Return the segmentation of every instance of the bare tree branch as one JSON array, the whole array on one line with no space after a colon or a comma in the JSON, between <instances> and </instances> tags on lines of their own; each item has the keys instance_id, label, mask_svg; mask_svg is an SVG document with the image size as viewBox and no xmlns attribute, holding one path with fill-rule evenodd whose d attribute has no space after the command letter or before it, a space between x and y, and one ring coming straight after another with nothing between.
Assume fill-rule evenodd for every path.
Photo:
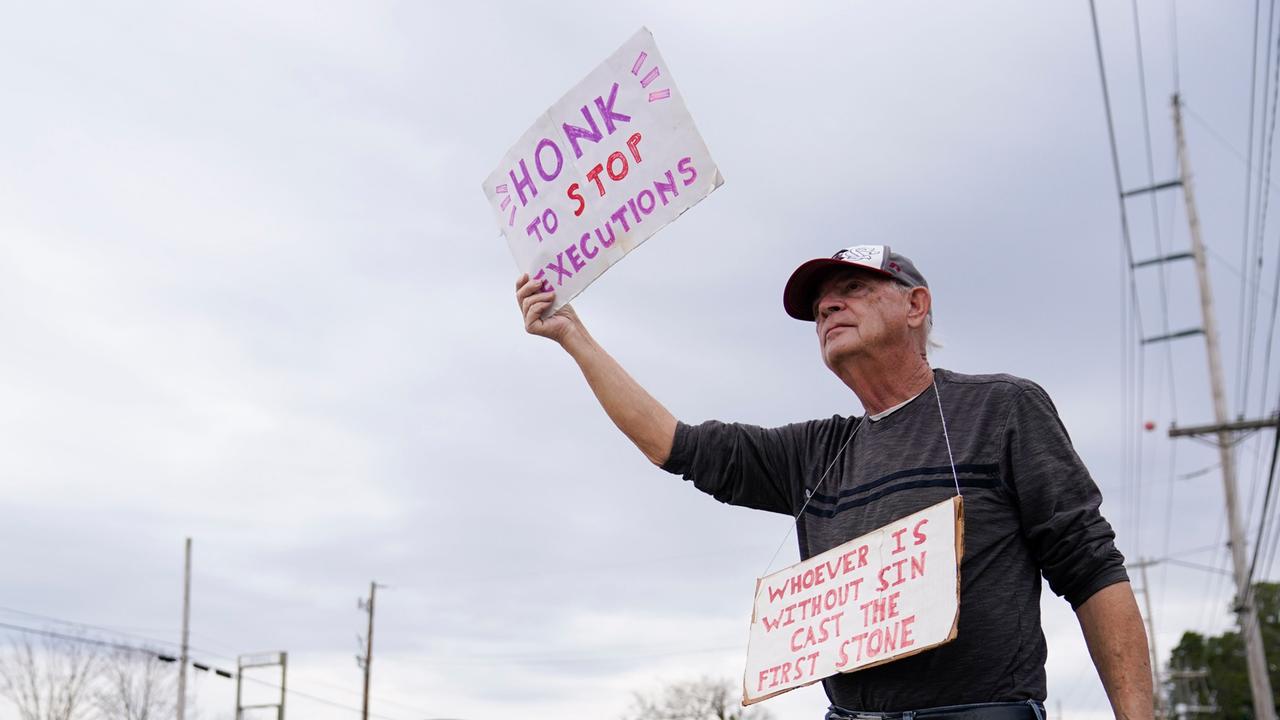
<instances>
[{"instance_id":1,"label":"bare tree branch","mask_svg":"<svg viewBox=\"0 0 1280 720\"><path fill-rule=\"evenodd\" d=\"M142 653L120 649L110 654L104 661L99 682L93 694L92 701L102 720L168 720L176 711L175 669L158 659L158 653Z\"/></svg>"},{"instance_id":2,"label":"bare tree branch","mask_svg":"<svg viewBox=\"0 0 1280 720\"><path fill-rule=\"evenodd\" d=\"M648 694L636 693L631 712L623 716L622 720L772 720L772 715L764 708L744 708L740 703L737 690L731 681L703 678L698 680L672 683L653 693Z\"/></svg>"},{"instance_id":3,"label":"bare tree branch","mask_svg":"<svg viewBox=\"0 0 1280 720\"><path fill-rule=\"evenodd\" d=\"M17 708L21 720L80 720L86 716L88 691L97 670L98 650L91 645L46 637L38 644L24 636L11 642L0 654L0 694L8 698Z\"/></svg>"}]
</instances>

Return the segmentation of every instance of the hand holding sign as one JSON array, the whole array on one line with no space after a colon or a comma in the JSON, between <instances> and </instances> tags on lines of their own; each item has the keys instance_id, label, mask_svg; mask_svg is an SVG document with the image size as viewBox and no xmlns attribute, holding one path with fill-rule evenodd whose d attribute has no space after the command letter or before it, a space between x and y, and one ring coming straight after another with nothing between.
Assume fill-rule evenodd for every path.
<instances>
[{"instance_id":1,"label":"hand holding sign","mask_svg":"<svg viewBox=\"0 0 1280 720\"><path fill-rule=\"evenodd\" d=\"M720 185L723 181L648 30L642 29L553 106L515 144L482 186L520 270L558 292L543 312L544 316L563 306L621 258Z\"/></svg>"},{"instance_id":2,"label":"hand holding sign","mask_svg":"<svg viewBox=\"0 0 1280 720\"><path fill-rule=\"evenodd\" d=\"M516 299L524 319L526 331L531 334L549 338L563 345L570 333L583 330L581 323L570 305L564 305L552 314L545 315L554 302L555 294L554 290L544 290L546 285L545 281L530 279L527 272L516 281Z\"/></svg>"}]
</instances>

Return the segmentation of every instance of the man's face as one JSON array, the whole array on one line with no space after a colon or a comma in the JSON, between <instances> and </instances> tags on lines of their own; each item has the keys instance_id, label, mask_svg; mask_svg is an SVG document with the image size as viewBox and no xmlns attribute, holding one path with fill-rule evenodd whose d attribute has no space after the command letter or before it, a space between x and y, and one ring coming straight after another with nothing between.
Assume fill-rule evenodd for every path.
<instances>
[{"instance_id":1,"label":"man's face","mask_svg":"<svg viewBox=\"0 0 1280 720\"><path fill-rule=\"evenodd\" d=\"M874 353L901 343L913 343L907 320L910 303L910 295L897 289L893 280L864 270L842 268L831 273L819 286L814 305L815 325L824 361L833 369L840 361Z\"/></svg>"}]
</instances>

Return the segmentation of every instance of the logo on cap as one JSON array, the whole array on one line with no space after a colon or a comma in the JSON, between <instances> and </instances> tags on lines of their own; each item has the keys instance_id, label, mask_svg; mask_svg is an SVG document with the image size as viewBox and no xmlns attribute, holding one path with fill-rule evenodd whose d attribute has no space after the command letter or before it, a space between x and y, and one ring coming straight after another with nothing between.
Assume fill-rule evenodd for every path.
<instances>
[{"instance_id":1,"label":"logo on cap","mask_svg":"<svg viewBox=\"0 0 1280 720\"><path fill-rule=\"evenodd\" d=\"M880 270L885 256L886 247L882 245L860 245L845 248L835 253L832 257L834 259L857 264Z\"/></svg>"}]
</instances>

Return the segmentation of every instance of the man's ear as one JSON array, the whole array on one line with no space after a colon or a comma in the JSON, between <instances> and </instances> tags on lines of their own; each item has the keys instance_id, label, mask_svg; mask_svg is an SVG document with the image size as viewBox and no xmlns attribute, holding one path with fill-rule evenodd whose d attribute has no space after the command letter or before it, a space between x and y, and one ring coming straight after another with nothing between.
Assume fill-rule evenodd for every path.
<instances>
[{"instance_id":1,"label":"man's ear","mask_svg":"<svg viewBox=\"0 0 1280 720\"><path fill-rule=\"evenodd\" d=\"M931 309L931 293L926 287L915 287L910 289L909 296L908 325L913 328L921 326L927 317Z\"/></svg>"}]
</instances>

